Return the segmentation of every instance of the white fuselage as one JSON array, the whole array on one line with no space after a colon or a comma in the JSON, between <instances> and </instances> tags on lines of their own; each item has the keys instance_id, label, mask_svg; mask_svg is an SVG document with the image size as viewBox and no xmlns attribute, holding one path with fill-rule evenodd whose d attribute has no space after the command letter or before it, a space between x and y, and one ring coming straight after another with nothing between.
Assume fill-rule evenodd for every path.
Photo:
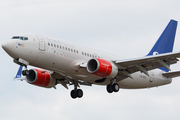
<instances>
[{"instance_id":1,"label":"white fuselage","mask_svg":"<svg viewBox=\"0 0 180 120\"><path fill-rule=\"evenodd\" d=\"M14 39L12 39L5 43L3 45L8 48L6 51L9 55L15 59L21 58L29 62L30 65L38 67L63 74L63 75L71 77L77 79L95 84L102 85L106 85L110 83L110 79L107 79L103 82L99 83L95 82L97 80L102 78L89 73L86 69L87 68L82 68L81 69L80 64L84 63L85 64L92 58L100 58L105 59L110 61L115 60L121 60L122 58L102 53L95 50L89 49L60 40L52 39L50 38L37 35L24 34L20 36L23 36L28 37L28 40ZM163 71L159 69L157 69L149 71L149 76L145 75L144 73L138 72L132 74L133 79L131 78L127 78L118 82L120 88L135 89L142 88L146 88L158 86L167 84L171 83L172 80L169 78L167 78L162 75Z\"/></svg>"}]
</instances>

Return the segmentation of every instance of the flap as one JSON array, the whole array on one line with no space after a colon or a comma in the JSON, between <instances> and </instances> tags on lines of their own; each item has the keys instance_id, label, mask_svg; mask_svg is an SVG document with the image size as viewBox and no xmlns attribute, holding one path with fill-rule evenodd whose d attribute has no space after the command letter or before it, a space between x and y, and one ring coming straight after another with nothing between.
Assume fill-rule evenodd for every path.
<instances>
[{"instance_id":1,"label":"flap","mask_svg":"<svg viewBox=\"0 0 180 120\"><path fill-rule=\"evenodd\" d=\"M168 78L170 78L179 77L180 75L180 71L177 71L173 72L163 73L162 75Z\"/></svg>"}]
</instances>

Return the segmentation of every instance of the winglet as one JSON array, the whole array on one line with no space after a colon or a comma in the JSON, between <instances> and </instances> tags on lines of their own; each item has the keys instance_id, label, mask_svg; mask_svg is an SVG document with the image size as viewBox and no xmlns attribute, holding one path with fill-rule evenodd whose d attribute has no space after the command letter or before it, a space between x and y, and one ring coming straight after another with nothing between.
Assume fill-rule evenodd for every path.
<instances>
[{"instance_id":1,"label":"winglet","mask_svg":"<svg viewBox=\"0 0 180 120\"><path fill-rule=\"evenodd\" d=\"M151 50L148 54L147 56L151 55L155 55L164 53L168 53L173 51L174 42L176 31L177 26L178 22L174 20L171 20L161 35ZM162 70L168 72L168 70L166 68L162 67L163 68L159 68Z\"/></svg>"}]
</instances>

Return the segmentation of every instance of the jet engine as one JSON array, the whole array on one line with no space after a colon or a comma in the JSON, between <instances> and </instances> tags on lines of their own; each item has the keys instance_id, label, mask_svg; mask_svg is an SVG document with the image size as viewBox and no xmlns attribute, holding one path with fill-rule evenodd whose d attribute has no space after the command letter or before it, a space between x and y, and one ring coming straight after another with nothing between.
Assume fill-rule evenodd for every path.
<instances>
[{"instance_id":1,"label":"jet engine","mask_svg":"<svg viewBox=\"0 0 180 120\"><path fill-rule=\"evenodd\" d=\"M56 82L56 80L52 77L50 73L44 70L35 69L31 69L27 72L29 72L26 76L26 81L31 84L42 87L50 88L55 86Z\"/></svg>"},{"instance_id":2,"label":"jet engine","mask_svg":"<svg viewBox=\"0 0 180 120\"><path fill-rule=\"evenodd\" d=\"M97 76L105 78L105 77L108 78L112 78L116 77L117 73L118 75L118 70L117 66L116 66L112 63L106 60L98 58L92 58L94 59L90 59L87 64L87 71L92 74Z\"/></svg>"}]
</instances>

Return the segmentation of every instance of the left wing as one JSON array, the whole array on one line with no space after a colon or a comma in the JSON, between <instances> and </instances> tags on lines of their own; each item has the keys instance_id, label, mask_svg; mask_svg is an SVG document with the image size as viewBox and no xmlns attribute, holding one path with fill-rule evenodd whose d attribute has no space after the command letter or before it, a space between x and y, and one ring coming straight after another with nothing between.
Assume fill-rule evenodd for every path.
<instances>
[{"instance_id":1,"label":"left wing","mask_svg":"<svg viewBox=\"0 0 180 120\"><path fill-rule=\"evenodd\" d=\"M162 75L168 78L172 78L179 77L180 75L180 71L177 71L173 72L163 73Z\"/></svg>"},{"instance_id":2,"label":"left wing","mask_svg":"<svg viewBox=\"0 0 180 120\"><path fill-rule=\"evenodd\" d=\"M118 81L119 81L125 78L129 77L133 78L131 76L131 74L135 72L140 71L144 73L149 76L149 75L148 71L151 70L162 67L164 67L169 70L170 70L169 65L177 63L177 61L179 61L180 60L176 59L180 57L180 52L175 52L173 53L168 53L156 55L142 57L140 58L131 59L123 60L118 60L113 62L117 65L117 66L120 72L118 75Z\"/></svg>"}]
</instances>

